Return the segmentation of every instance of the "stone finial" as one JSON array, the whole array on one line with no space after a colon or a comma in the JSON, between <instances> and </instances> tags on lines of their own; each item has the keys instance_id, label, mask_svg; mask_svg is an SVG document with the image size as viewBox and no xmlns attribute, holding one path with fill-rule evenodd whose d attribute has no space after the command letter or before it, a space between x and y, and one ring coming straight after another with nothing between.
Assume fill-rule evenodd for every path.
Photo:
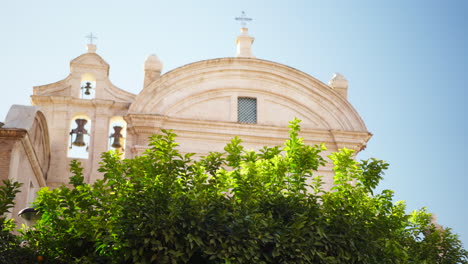
<instances>
[{"instance_id":1,"label":"stone finial","mask_svg":"<svg viewBox=\"0 0 468 264\"><path fill-rule=\"evenodd\" d=\"M145 87L160 77L163 66L162 62L159 59L155 54L150 54L145 61L144 66L145 75L144 82L144 87Z\"/></svg>"},{"instance_id":2,"label":"stone finial","mask_svg":"<svg viewBox=\"0 0 468 264\"><path fill-rule=\"evenodd\" d=\"M441 230L443 230L444 229L442 225L438 224L437 219L437 215L435 214L431 214L431 216L430 223L434 225L436 229Z\"/></svg>"},{"instance_id":3,"label":"stone finial","mask_svg":"<svg viewBox=\"0 0 468 264\"><path fill-rule=\"evenodd\" d=\"M86 47L87 52L90 53L96 53L97 48L95 44L87 44Z\"/></svg>"},{"instance_id":4,"label":"stone finial","mask_svg":"<svg viewBox=\"0 0 468 264\"><path fill-rule=\"evenodd\" d=\"M236 57L241 57L254 58L251 47L254 40L254 38L248 35L248 30L246 27L242 27L241 30L241 35L240 35L236 38L237 52Z\"/></svg>"},{"instance_id":5,"label":"stone finial","mask_svg":"<svg viewBox=\"0 0 468 264\"><path fill-rule=\"evenodd\" d=\"M161 61L159 59L155 54L150 54L145 61L144 68L145 66L145 70L149 70L162 71L163 65Z\"/></svg>"},{"instance_id":6,"label":"stone finial","mask_svg":"<svg viewBox=\"0 0 468 264\"><path fill-rule=\"evenodd\" d=\"M334 73L333 77L332 78L329 82L329 86L330 86L333 88L348 88L348 82L342 74L338 73Z\"/></svg>"},{"instance_id":7,"label":"stone finial","mask_svg":"<svg viewBox=\"0 0 468 264\"><path fill-rule=\"evenodd\" d=\"M331 80L329 81L328 85L335 90L346 99L347 99L348 81L342 74L338 73L334 73L334 74Z\"/></svg>"}]
</instances>

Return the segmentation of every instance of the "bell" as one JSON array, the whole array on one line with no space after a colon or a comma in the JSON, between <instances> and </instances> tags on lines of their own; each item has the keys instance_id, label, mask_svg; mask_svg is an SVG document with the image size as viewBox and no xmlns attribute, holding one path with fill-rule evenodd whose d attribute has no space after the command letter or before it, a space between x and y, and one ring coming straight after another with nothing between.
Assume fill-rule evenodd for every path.
<instances>
[{"instance_id":1,"label":"bell","mask_svg":"<svg viewBox=\"0 0 468 264\"><path fill-rule=\"evenodd\" d=\"M87 144L84 141L84 134L77 134L75 140L72 144L75 146L80 147L84 146Z\"/></svg>"},{"instance_id":2,"label":"bell","mask_svg":"<svg viewBox=\"0 0 468 264\"><path fill-rule=\"evenodd\" d=\"M83 127L86 125L87 121L86 119L76 119L75 121L77 125L77 128L71 130L70 135L76 134L75 140L74 140L72 144L73 146L82 147L86 145L86 144L84 140L84 135L88 133L86 129Z\"/></svg>"},{"instance_id":3,"label":"bell","mask_svg":"<svg viewBox=\"0 0 468 264\"><path fill-rule=\"evenodd\" d=\"M120 126L115 126L113 127L114 131L114 133L109 136L114 138L113 142L111 146L114 148L119 149L117 148L122 148L121 139L122 138L123 138L122 134L120 133L122 129L122 127Z\"/></svg>"},{"instance_id":4,"label":"bell","mask_svg":"<svg viewBox=\"0 0 468 264\"><path fill-rule=\"evenodd\" d=\"M91 93L90 94L90 89L92 89L91 84L90 82L86 82L86 86L82 88L84 89L85 89L85 90L84 94L86 95L90 95Z\"/></svg>"}]
</instances>

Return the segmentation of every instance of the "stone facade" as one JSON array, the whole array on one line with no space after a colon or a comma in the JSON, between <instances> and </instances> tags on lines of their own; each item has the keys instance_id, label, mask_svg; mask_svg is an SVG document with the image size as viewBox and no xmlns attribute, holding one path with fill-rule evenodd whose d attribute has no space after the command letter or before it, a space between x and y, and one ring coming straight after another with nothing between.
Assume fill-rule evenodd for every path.
<instances>
[{"instance_id":1,"label":"stone facade","mask_svg":"<svg viewBox=\"0 0 468 264\"><path fill-rule=\"evenodd\" d=\"M42 187L47 186L48 174L50 167L51 153L47 122L45 117L38 107L13 105L10 110L6 118L5 123L0 129L0 180L11 179L22 183L21 192L16 199L16 204L11 213L15 215L35 199L37 190Z\"/></svg>"},{"instance_id":2,"label":"stone facade","mask_svg":"<svg viewBox=\"0 0 468 264\"><path fill-rule=\"evenodd\" d=\"M91 183L102 176L97 171L102 153L112 148L110 139L114 123L121 127L124 139L122 150L127 158L138 156L146 149L150 135L158 132L162 129L172 129L178 136L177 140L183 153L192 152L202 155L212 151L222 151L226 143L234 136L239 136L247 149L257 149L265 145L282 145L288 134L287 123L295 117L301 119L301 135L308 144L325 143L328 149L324 155L344 147L361 151L371 136L359 115L347 100L348 82L342 75L336 74L327 85L305 73L285 65L253 57L251 47L253 41L246 28L241 28L241 35L236 39L238 56L200 61L180 67L161 75L162 64L155 55L150 55L145 62L143 90L137 95L125 91L113 85L109 78L109 66L96 52L96 45L87 44L87 52L71 61L69 75L63 80L51 84L33 87L32 103L36 119L26 128L13 120L21 117L16 114L26 109L12 109L12 116L0 130L0 170L2 177L15 178L27 184L22 187L25 194L27 186L33 186L32 190L45 186L55 187L67 183L70 175L69 164L72 159L78 159L82 162L86 181ZM86 119L84 146L75 146L71 143L78 136L70 132L77 127L76 119ZM333 173L330 165L325 165L319 172L330 187ZM28 198L21 198L17 208L27 207ZM73 157L73 151L81 149L83 156ZM249 103L248 112L244 112L244 101ZM248 113L249 122L240 121ZM31 147L36 154L30 158ZM20 168L23 174L19 175Z\"/></svg>"}]
</instances>

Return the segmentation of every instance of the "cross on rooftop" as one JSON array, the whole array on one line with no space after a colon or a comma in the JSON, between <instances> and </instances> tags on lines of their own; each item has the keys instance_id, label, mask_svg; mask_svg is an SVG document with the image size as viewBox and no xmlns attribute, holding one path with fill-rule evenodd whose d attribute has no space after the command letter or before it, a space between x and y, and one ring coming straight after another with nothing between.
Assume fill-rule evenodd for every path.
<instances>
[{"instance_id":1,"label":"cross on rooftop","mask_svg":"<svg viewBox=\"0 0 468 264\"><path fill-rule=\"evenodd\" d=\"M248 21L252 21L252 18L249 18L246 16L244 11L242 11L242 13L240 17L237 17L234 19L241 22L241 26L244 27L246 27L246 22Z\"/></svg>"},{"instance_id":2,"label":"cross on rooftop","mask_svg":"<svg viewBox=\"0 0 468 264\"><path fill-rule=\"evenodd\" d=\"M92 34L94 33L91 33L85 37L89 39L89 44L93 44L93 39L97 39L97 37Z\"/></svg>"}]
</instances>

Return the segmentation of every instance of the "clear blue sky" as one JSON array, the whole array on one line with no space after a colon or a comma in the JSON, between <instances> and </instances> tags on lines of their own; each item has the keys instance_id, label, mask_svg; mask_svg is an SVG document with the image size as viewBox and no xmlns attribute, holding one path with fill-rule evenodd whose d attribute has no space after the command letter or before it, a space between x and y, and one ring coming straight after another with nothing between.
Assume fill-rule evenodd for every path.
<instances>
[{"instance_id":1,"label":"clear blue sky","mask_svg":"<svg viewBox=\"0 0 468 264\"><path fill-rule=\"evenodd\" d=\"M187 1L49 1L4 1L0 18L0 63L1 89L0 120L3 120L11 104L28 104L32 86L46 84L63 79L68 73L70 60L84 52L87 33L94 32L97 36L98 53L111 65L110 77L114 84L136 94L142 89L143 63L147 55L155 52L164 63L164 72L195 61L213 58L234 56L235 52L234 40L239 31L239 25L234 19L243 9L253 20L248 30L255 38L253 51L258 58L279 62L301 70L326 83L335 71L344 74L350 82L349 99L374 135L360 158L375 157L388 161L391 165L380 187L396 190L396 200L407 200L408 210L427 206L429 211L436 213L440 224L451 227L457 232L468 248L468 206L467 143L468 55L468 1L311 1L243 1Z\"/></svg>"}]
</instances>

